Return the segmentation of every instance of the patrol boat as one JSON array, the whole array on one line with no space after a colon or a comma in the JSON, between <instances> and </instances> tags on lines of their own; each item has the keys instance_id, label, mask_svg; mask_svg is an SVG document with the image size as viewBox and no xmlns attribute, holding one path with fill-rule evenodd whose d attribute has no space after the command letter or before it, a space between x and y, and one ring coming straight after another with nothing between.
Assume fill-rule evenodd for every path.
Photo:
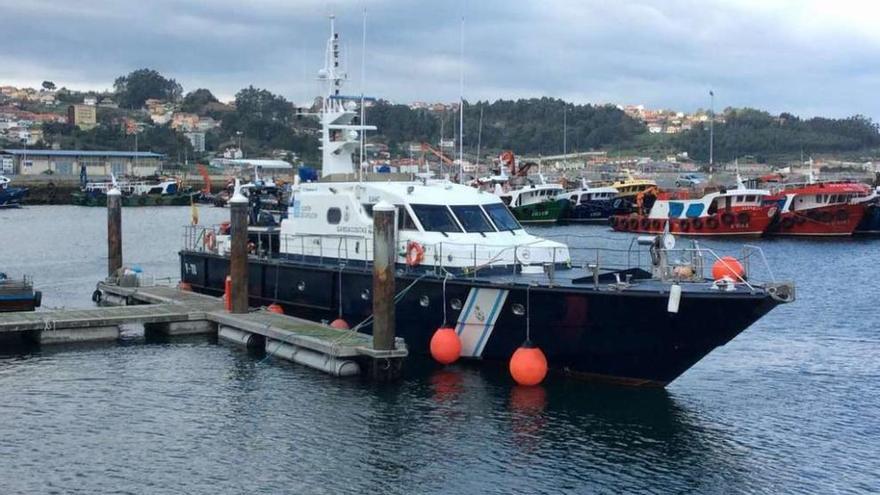
<instances>
[{"instance_id":1,"label":"patrol boat","mask_svg":"<svg viewBox=\"0 0 880 495\"><path fill-rule=\"evenodd\" d=\"M544 352L551 370L636 385L666 386L718 346L728 342L777 305L794 300L794 285L760 281L754 274L708 279L702 276L704 265L719 262L714 252L695 246L677 250L671 235L642 237L622 258L593 247L574 247L527 233L496 194L443 180L361 181L352 160L359 147L359 133L372 128L355 122L355 102L338 94L345 75L337 72L338 37L332 27L326 66L318 75L330 86L322 107L323 180L293 185L287 217L270 239L249 255L249 296L251 305L280 304L286 313L317 321L344 320L356 331L371 333L372 289L372 209L381 200L397 206L397 248L395 313L397 333L413 353L428 353L430 339L439 326L453 326L462 341L462 357L479 363L505 363L527 338ZM188 226L180 256L181 280L197 292L221 295L229 268L230 237L209 226ZM743 261L752 260L751 270L760 256L749 253Z\"/></svg>"}]
</instances>

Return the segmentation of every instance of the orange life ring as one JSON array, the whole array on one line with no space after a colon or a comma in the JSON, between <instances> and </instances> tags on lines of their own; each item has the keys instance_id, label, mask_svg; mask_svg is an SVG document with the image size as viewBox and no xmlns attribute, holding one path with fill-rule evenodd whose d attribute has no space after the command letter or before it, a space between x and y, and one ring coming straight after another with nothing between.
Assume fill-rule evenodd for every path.
<instances>
[{"instance_id":1,"label":"orange life ring","mask_svg":"<svg viewBox=\"0 0 880 495\"><path fill-rule=\"evenodd\" d=\"M213 252L216 248L216 233L212 230L207 230L204 235L203 242L206 249Z\"/></svg>"},{"instance_id":2,"label":"orange life ring","mask_svg":"<svg viewBox=\"0 0 880 495\"><path fill-rule=\"evenodd\" d=\"M411 267L414 267L420 265L424 259L424 255L425 251L422 245L415 241L408 241L406 251L406 264Z\"/></svg>"}]
</instances>

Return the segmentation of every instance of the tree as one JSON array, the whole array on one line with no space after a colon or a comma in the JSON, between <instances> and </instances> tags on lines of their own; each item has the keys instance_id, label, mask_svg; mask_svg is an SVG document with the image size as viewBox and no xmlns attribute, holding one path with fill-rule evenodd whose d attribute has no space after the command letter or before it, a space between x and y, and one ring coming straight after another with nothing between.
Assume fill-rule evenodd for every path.
<instances>
[{"instance_id":1,"label":"tree","mask_svg":"<svg viewBox=\"0 0 880 495\"><path fill-rule=\"evenodd\" d=\"M54 82L50 81L43 81L42 84L42 88L48 91L52 91L56 89L56 86Z\"/></svg>"},{"instance_id":2,"label":"tree","mask_svg":"<svg viewBox=\"0 0 880 495\"><path fill-rule=\"evenodd\" d=\"M139 69L128 74L117 78L114 83L114 87L118 103L122 107L133 109L141 108L147 99L157 99L171 101L178 101L182 94L182 86L173 79L166 78L156 71L151 69Z\"/></svg>"},{"instance_id":3,"label":"tree","mask_svg":"<svg viewBox=\"0 0 880 495\"><path fill-rule=\"evenodd\" d=\"M217 98L208 89L200 88L189 93L184 97L181 106L182 112L197 113L201 114L205 106L209 104L218 102Z\"/></svg>"}]
</instances>

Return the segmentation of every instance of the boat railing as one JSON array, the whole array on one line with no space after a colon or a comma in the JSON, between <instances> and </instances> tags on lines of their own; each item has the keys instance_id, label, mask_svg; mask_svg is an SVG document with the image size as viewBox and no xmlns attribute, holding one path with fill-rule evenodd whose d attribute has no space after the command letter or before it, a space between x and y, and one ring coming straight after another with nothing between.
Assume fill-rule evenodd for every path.
<instances>
[{"instance_id":1,"label":"boat railing","mask_svg":"<svg viewBox=\"0 0 880 495\"><path fill-rule=\"evenodd\" d=\"M504 246L443 241L433 244L420 245L424 256L419 264L405 264L409 240L397 241L398 265L403 273L432 273L437 276L447 276L475 278L493 275L543 274L552 285L559 269L571 269L582 271L584 277L592 274L643 270L660 279L672 282L706 280L705 267L720 263L736 273L735 267L721 254L696 242L687 247L664 249L640 244L634 239L627 244L619 237L605 237L609 242L600 242L603 236L561 236L568 238L579 237L579 241L563 246L546 246L545 239L513 246ZM371 270L373 252L372 237L363 235L327 235L281 234L276 231L250 232L249 256L267 259L282 257L295 261L320 265L346 266L351 269ZM727 282L754 290L766 282L777 282L762 249L746 244L737 258L745 269L745 275ZM220 232L219 226L190 225L184 228L184 251L218 253L217 236ZM543 253L533 263L529 260L537 249ZM584 246L584 238L590 239L600 245Z\"/></svg>"},{"instance_id":2,"label":"boat railing","mask_svg":"<svg viewBox=\"0 0 880 495\"><path fill-rule=\"evenodd\" d=\"M18 279L12 279L5 276L5 274L0 274L0 294L17 292L23 290L28 290L33 288L33 279L29 276L25 275Z\"/></svg>"}]
</instances>

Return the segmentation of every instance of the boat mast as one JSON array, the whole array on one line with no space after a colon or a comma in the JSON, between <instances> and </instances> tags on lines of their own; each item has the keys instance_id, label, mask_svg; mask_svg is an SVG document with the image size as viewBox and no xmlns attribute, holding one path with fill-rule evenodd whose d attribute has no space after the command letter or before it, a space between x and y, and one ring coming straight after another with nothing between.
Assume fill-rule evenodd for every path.
<instances>
[{"instance_id":1,"label":"boat mast","mask_svg":"<svg viewBox=\"0 0 880 495\"><path fill-rule=\"evenodd\" d=\"M340 92L344 81L348 80L348 75L340 66L340 53L339 36L335 29L335 16L330 15L330 36L326 46L324 66L318 73L318 79L325 84L325 91L320 118L322 126L322 176L337 174L351 174L355 154L361 146L362 133L368 130L375 130L376 126L367 126L361 122L357 124L352 123L357 116L355 98L342 96ZM360 179L362 167L359 163L357 172ZM367 99L362 95L362 102Z\"/></svg>"},{"instance_id":2,"label":"boat mast","mask_svg":"<svg viewBox=\"0 0 880 495\"><path fill-rule=\"evenodd\" d=\"M710 142L709 157L710 173L714 162L714 119L714 91L710 89L709 93L710 97Z\"/></svg>"},{"instance_id":3,"label":"boat mast","mask_svg":"<svg viewBox=\"0 0 880 495\"><path fill-rule=\"evenodd\" d=\"M463 183L463 109L464 69L464 61L463 57L464 51L464 18L462 15L460 30L460 85L459 118L459 167L458 180L459 184Z\"/></svg>"},{"instance_id":4,"label":"boat mast","mask_svg":"<svg viewBox=\"0 0 880 495\"><path fill-rule=\"evenodd\" d=\"M567 156L566 158L567 152L567 105L563 102L564 107L563 108L563 129L564 127L563 134L563 161L567 163Z\"/></svg>"},{"instance_id":5,"label":"boat mast","mask_svg":"<svg viewBox=\"0 0 880 495\"><path fill-rule=\"evenodd\" d=\"M362 49L361 72L361 88L360 111L360 124L365 125L365 98L364 94L365 78L365 58L366 36L366 8L363 9L362 28ZM363 181L363 173L365 158L365 131L360 132L360 146L359 169L359 181Z\"/></svg>"},{"instance_id":6,"label":"boat mast","mask_svg":"<svg viewBox=\"0 0 880 495\"><path fill-rule=\"evenodd\" d=\"M481 139L483 116L483 106L481 103L480 108L480 113L478 129L478 139L476 155L476 165L475 174L479 173L479 169L481 148Z\"/></svg>"}]
</instances>

